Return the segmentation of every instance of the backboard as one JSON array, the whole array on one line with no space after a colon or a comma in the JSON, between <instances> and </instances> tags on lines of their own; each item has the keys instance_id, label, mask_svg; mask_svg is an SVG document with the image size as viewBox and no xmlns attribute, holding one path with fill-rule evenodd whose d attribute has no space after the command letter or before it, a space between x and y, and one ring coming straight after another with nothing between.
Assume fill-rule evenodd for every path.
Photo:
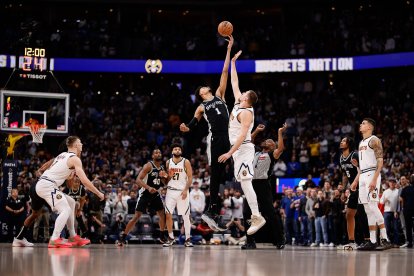
<instances>
[{"instance_id":1,"label":"backboard","mask_svg":"<svg viewBox=\"0 0 414 276\"><path fill-rule=\"evenodd\" d=\"M67 135L69 130L69 94L59 93L32 92L26 91L4 90L0 90L0 100L1 122L0 129L2 132L29 133L29 128L24 124L31 118L37 120L41 124L47 125L46 133L58 135Z\"/></svg>"}]
</instances>

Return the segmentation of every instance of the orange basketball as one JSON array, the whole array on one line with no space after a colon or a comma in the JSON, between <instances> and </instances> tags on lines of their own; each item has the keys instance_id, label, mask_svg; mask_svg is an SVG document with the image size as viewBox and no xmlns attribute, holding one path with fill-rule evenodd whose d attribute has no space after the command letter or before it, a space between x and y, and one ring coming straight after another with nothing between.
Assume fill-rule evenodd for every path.
<instances>
[{"instance_id":1,"label":"orange basketball","mask_svg":"<svg viewBox=\"0 0 414 276\"><path fill-rule=\"evenodd\" d=\"M228 21L222 21L218 26L218 32L221 36L226 37L231 35L233 31L233 25Z\"/></svg>"}]
</instances>

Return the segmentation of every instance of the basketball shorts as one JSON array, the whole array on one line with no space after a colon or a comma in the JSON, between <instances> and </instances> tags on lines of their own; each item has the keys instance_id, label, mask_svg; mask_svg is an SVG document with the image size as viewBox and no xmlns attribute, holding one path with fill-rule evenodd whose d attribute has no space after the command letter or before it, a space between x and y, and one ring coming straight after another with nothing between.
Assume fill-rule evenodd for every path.
<instances>
[{"instance_id":1,"label":"basketball shorts","mask_svg":"<svg viewBox=\"0 0 414 276\"><path fill-rule=\"evenodd\" d=\"M379 202L379 195L381 180L381 176L378 176L376 184L376 188L372 191L369 191L369 185L371 182L373 178L375 171L368 171L370 172L363 173L360 175L359 180L359 200L361 204L367 203L371 201Z\"/></svg>"},{"instance_id":2,"label":"basketball shorts","mask_svg":"<svg viewBox=\"0 0 414 276\"><path fill-rule=\"evenodd\" d=\"M188 193L186 198L182 200L182 194L181 196L182 191L176 190L172 190L168 189L166 194L165 201L165 209L166 213L173 214L175 208L177 207L178 215L186 215L190 213L189 193Z\"/></svg>"},{"instance_id":3,"label":"basketball shorts","mask_svg":"<svg viewBox=\"0 0 414 276\"><path fill-rule=\"evenodd\" d=\"M53 211L57 211L56 206L57 206L61 204L67 205L68 208L70 208L69 204L64 193L59 190L55 183L52 182L48 180L42 179L41 179L36 183L35 190L36 194L42 199L46 202L48 203L52 210Z\"/></svg>"},{"instance_id":4,"label":"basketball shorts","mask_svg":"<svg viewBox=\"0 0 414 276\"><path fill-rule=\"evenodd\" d=\"M164 209L164 205L161 198L159 193L152 194L148 195L143 193L138 198L135 210L139 212L146 213L147 209L148 208L149 208L155 211L163 210Z\"/></svg>"},{"instance_id":5,"label":"basketball shorts","mask_svg":"<svg viewBox=\"0 0 414 276\"><path fill-rule=\"evenodd\" d=\"M234 166L234 175L237 181L239 181L239 182L243 179L252 179L254 174L253 163L255 153L254 146L252 143L245 143L247 144L242 144L238 150L233 153L232 158L233 156Z\"/></svg>"},{"instance_id":6,"label":"basketball shorts","mask_svg":"<svg viewBox=\"0 0 414 276\"><path fill-rule=\"evenodd\" d=\"M355 211L358 207L358 201L359 191L357 190L355 191L350 191L350 195L348 199L348 203L347 206L349 209L354 209Z\"/></svg>"}]
</instances>

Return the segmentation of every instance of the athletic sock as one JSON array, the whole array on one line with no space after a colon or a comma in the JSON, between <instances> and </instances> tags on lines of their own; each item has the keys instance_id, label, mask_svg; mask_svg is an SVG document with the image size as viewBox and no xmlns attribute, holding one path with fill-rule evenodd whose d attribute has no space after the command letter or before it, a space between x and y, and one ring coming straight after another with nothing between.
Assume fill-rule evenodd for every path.
<instances>
[{"instance_id":1,"label":"athletic sock","mask_svg":"<svg viewBox=\"0 0 414 276\"><path fill-rule=\"evenodd\" d=\"M387 232L386 234L386 229L385 227L380 229L380 233L381 239L384 239L388 241Z\"/></svg>"},{"instance_id":2,"label":"athletic sock","mask_svg":"<svg viewBox=\"0 0 414 276\"><path fill-rule=\"evenodd\" d=\"M370 240L372 243L376 243L377 241L377 235L376 237L377 231L375 230L370 230Z\"/></svg>"},{"instance_id":3,"label":"athletic sock","mask_svg":"<svg viewBox=\"0 0 414 276\"><path fill-rule=\"evenodd\" d=\"M22 226L20 231L16 237L16 239L22 240L26 235L28 228L29 227L27 227L23 225L24 226Z\"/></svg>"}]
</instances>

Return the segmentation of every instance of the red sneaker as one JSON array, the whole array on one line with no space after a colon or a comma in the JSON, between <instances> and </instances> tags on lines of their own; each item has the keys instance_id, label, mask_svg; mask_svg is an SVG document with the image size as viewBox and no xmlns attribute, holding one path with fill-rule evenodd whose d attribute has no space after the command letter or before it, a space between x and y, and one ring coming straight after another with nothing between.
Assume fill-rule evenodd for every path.
<instances>
[{"instance_id":1,"label":"red sneaker","mask_svg":"<svg viewBox=\"0 0 414 276\"><path fill-rule=\"evenodd\" d=\"M85 246L86 245L91 243L89 239L83 238L82 238L78 235L77 235L73 237L70 237L68 241L74 246L81 247Z\"/></svg>"},{"instance_id":2,"label":"red sneaker","mask_svg":"<svg viewBox=\"0 0 414 276\"><path fill-rule=\"evenodd\" d=\"M72 243L61 238L59 238L55 240L50 240L48 244L48 248L67 248L72 247Z\"/></svg>"}]
</instances>

